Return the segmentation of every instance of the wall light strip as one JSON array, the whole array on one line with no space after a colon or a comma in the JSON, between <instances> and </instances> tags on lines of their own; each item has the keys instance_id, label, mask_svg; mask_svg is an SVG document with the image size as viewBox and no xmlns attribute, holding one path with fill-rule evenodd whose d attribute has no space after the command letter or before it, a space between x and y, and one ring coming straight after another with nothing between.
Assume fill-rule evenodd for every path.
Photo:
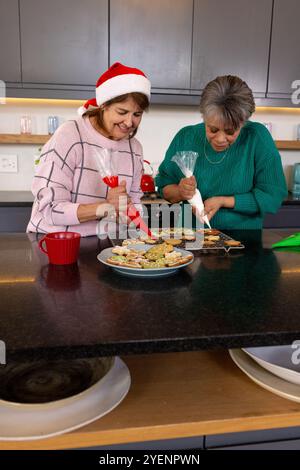
<instances>
[{"instance_id":1,"label":"wall light strip","mask_svg":"<svg viewBox=\"0 0 300 470\"><path fill-rule=\"evenodd\" d=\"M14 104L41 105L41 104L53 106L79 106L83 104L86 100L57 99L35 98L14 98L6 97L6 104ZM275 112L273 113L279 112L295 114L300 114L300 108L278 107L274 107L256 106L256 112L266 112L270 113Z\"/></svg>"},{"instance_id":2,"label":"wall light strip","mask_svg":"<svg viewBox=\"0 0 300 470\"><path fill-rule=\"evenodd\" d=\"M7 284L24 283L31 283L35 282L36 279L33 277L16 278L18 277L14 278L5 278L1 279L0 277L0 284Z\"/></svg>"},{"instance_id":3,"label":"wall light strip","mask_svg":"<svg viewBox=\"0 0 300 470\"><path fill-rule=\"evenodd\" d=\"M6 104L10 104L31 105L39 105L44 104L42 105L59 106L79 106L85 102L85 100L76 100L54 99L45 99L21 98L6 98Z\"/></svg>"},{"instance_id":4,"label":"wall light strip","mask_svg":"<svg viewBox=\"0 0 300 470\"><path fill-rule=\"evenodd\" d=\"M300 274L300 268L294 268L289 269L284 269L280 272L283 274Z\"/></svg>"}]
</instances>

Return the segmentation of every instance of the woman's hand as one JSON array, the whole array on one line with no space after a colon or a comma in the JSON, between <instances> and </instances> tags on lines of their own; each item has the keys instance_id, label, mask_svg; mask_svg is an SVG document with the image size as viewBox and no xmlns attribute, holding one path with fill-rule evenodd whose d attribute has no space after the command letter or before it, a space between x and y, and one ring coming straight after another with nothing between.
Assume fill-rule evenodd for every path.
<instances>
[{"instance_id":1,"label":"woman's hand","mask_svg":"<svg viewBox=\"0 0 300 470\"><path fill-rule=\"evenodd\" d=\"M234 207L235 201L233 196L215 196L217 197L212 197L205 200L204 203L204 213L201 215L207 215L208 219L210 220L216 213L221 207L232 208Z\"/></svg>"},{"instance_id":2,"label":"woman's hand","mask_svg":"<svg viewBox=\"0 0 300 470\"><path fill-rule=\"evenodd\" d=\"M127 212L128 205L131 204L131 200L126 191L126 181L121 181L119 185L120 186L118 186L114 188L109 188L106 200L108 204L110 204L114 208L117 213L117 214Z\"/></svg>"},{"instance_id":3,"label":"woman's hand","mask_svg":"<svg viewBox=\"0 0 300 470\"><path fill-rule=\"evenodd\" d=\"M181 200L187 200L191 199L194 195L196 190L196 181L195 176L191 176L191 177L181 179L179 184L178 185L178 190Z\"/></svg>"}]
</instances>

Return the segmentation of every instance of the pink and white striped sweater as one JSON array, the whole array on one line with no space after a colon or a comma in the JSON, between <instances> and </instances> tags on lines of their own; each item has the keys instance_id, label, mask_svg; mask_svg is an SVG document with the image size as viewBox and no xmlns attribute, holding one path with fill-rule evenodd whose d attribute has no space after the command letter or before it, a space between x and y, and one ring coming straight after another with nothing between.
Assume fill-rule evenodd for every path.
<instances>
[{"instance_id":1,"label":"pink and white striped sweater","mask_svg":"<svg viewBox=\"0 0 300 470\"><path fill-rule=\"evenodd\" d=\"M105 200L108 189L97 170L95 159L95 151L104 148L120 151L120 159L118 163L118 169L119 181L125 180L128 193L134 204L139 204L143 194L140 188L140 183L143 167L142 145L135 138L116 141L106 138L95 130L87 117L80 117L75 120L62 124L49 141L43 147L39 163L36 171L31 189L35 198L30 221L27 227L27 232L38 232L45 233L57 231L77 231L83 236L96 235L98 222L94 221L79 223L77 216L77 209L80 204L95 203Z\"/></svg>"}]
</instances>

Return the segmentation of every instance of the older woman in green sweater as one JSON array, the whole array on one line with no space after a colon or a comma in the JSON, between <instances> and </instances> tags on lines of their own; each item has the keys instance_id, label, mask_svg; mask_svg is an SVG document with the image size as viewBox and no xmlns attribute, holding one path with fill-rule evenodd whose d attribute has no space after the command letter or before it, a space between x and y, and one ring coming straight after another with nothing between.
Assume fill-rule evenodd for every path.
<instances>
[{"instance_id":1,"label":"older woman in green sweater","mask_svg":"<svg viewBox=\"0 0 300 470\"><path fill-rule=\"evenodd\" d=\"M204 90L201 98L200 107L204 122L200 124L185 127L178 132L169 146L164 160L160 166L156 182L162 196L172 203L186 201L192 198L198 186L204 202L204 210L213 227L224 229L258 229L262 228L264 214L268 212L273 213L277 211L287 194L287 190L280 155L268 130L262 124L248 120L255 110L255 105L252 91L244 81L234 76L221 76L208 83ZM193 176L186 178L172 158L176 153L183 151L191 151L199 153Z\"/></svg>"}]
</instances>

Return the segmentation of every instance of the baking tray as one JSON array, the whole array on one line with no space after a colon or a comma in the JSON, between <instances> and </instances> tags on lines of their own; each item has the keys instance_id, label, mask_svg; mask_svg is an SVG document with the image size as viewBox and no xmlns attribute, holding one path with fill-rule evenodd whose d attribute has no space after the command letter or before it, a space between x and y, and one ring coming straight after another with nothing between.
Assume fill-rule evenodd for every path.
<instances>
[{"instance_id":1,"label":"baking tray","mask_svg":"<svg viewBox=\"0 0 300 470\"><path fill-rule=\"evenodd\" d=\"M203 246L204 238L206 234L209 236L209 230L202 231L193 231L196 238L195 241L182 240L180 244L175 244L176 248L186 249L185 250L198 252L203 253L211 253L211 254L222 251L227 253L230 251L242 250L246 247L242 243L237 246L226 246L225 242L232 240L234 240L233 238L220 231L219 230L218 236L220 237L218 241L214 241L214 245L208 246ZM113 236L109 235L109 238L113 246L122 246L124 239L124 233L122 238L119 238L117 234ZM170 237L168 237L167 231L175 229L162 228L158 230L165 233L158 243L162 243L164 240L164 238L181 238L175 233L170 233ZM156 229L152 232L157 233L158 229ZM134 245L130 245L128 246L134 248ZM127 238L131 238L129 234Z\"/></svg>"}]
</instances>

